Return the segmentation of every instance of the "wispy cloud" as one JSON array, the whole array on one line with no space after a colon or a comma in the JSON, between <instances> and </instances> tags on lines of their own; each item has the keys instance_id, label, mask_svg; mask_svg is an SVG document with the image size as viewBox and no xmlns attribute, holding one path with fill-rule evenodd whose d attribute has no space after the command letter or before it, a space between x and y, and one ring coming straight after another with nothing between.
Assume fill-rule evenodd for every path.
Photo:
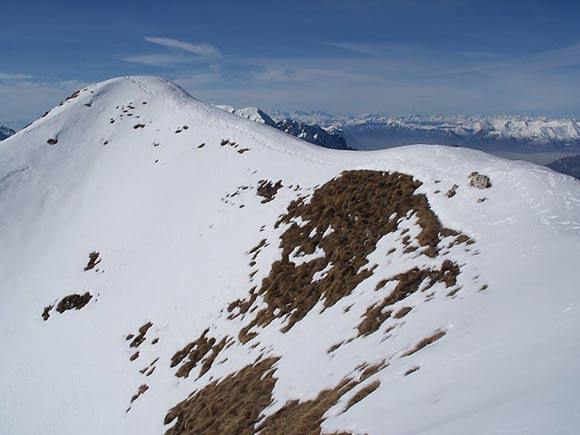
<instances>
[{"instance_id":1,"label":"wispy cloud","mask_svg":"<svg viewBox=\"0 0 580 435\"><path fill-rule=\"evenodd\" d=\"M28 75L22 74L14 74L4 73L0 72L0 80L20 80L29 79L33 77Z\"/></svg>"},{"instance_id":2,"label":"wispy cloud","mask_svg":"<svg viewBox=\"0 0 580 435\"><path fill-rule=\"evenodd\" d=\"M326 43L326 45L360 54L367 55L373 57L381 57L381 51L375 46L370 44L354 43L345 42L347 43L330 42L332 43Z\"/></svg>"},{"instance_id":3,"label":"wispy cloud","mask_svg":"<svg viewBox=\"0 0 580 435\"><path fill-rule=\"evenodd\" d=\"M580 85L580 77L575 69L580 62L580 43L552 50L511 57L501 53L472 53L429 50L422 46L398 45L358 47L348 43L343 54L329 53L325 56L311 57L228 58L222 65L222 74L210 83L194 78L184 85L195 95L203 99L237 105L254 105L287 109L319 109L332 112L353 113L363 111L372 111L386 113L431 113L450 114L473 113L530 113L560 116L576 107L575 95L569 91ZM354 53L366 53L362 57Z\"/></svg>"},{"instance_id":4,"label":"wispy cloud","mask_svg":"<svg viewBox=\"0 0 580 435\"><path fill-rule=\"evenodd\" d=\"M155 66L168 66L187 63L214 63L220 60L223 56L217 47L211 45L202 43L194 44L170 38L152 37L147 36L143 39L150 43L166 48L168 51L164 53L157 53L122 57L122 60L137 63Z\"/></svg>"},{"instance_id":5,"label":"wispy cloud","mask_svg":"<svg viewBox=\"0 0 580 435\"><path fill-rule=\"evenodd\" d=\"M137 63L154 66L168 66L186 63L190 63L194 60L190 57L182 55L162 54L149 54L147 55L143 55L131 56L122 58L122 60L130 62Z\"/></svg>"},{"instance_id":6,"label":"wispy cloud","mask_svg":"<svg viewBox=\"0 0 580 435\"><path fill-rule=\"evenodd\" d=\"M144 39L149 42L155 44L170 48L173 48L195 54L199 56L208 58L212 57L214 58L221 57L221 52L214 46L207 44L193 44L169 38L149 37L145 37Z\"/></svg>"}]
</instances>

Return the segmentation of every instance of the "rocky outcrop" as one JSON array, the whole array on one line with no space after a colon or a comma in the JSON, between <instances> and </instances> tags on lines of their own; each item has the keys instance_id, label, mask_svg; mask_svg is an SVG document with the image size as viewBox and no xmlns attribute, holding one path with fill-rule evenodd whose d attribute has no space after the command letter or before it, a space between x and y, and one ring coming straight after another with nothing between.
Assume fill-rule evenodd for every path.
<instances>
[{"instance_id":1,"label":"rocky outcrop","mask_svg":"<svg viewBox=\"0 0 580 435\"><path fill-rule=\"evenodd\" d=\"M489 177L485 175L480 174L477 172L472 172L470 175L470 184L471 186L479 189L483 189L490 188L492 185Z\"/></svg>"},{"instance_id":2,"label":"rocky outcrop","mask_svg":"<svg viewBox=\"0 0 580 435\"><path fill-rule=\"evenodd\" d=\"M0 141L5 139L15 134L15 130L4 126L2 125L0 125Z\"/></svg>"}]
</instances>

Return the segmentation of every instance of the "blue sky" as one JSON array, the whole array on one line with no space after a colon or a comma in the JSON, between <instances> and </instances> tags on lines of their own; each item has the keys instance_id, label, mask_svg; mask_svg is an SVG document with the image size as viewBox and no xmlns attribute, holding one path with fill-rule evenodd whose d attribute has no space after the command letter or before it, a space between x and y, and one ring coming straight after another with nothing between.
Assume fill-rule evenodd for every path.
<instances>
[{"instance_id":1,"label":"blue sky","mask_svg":"<svg viewBox=\"0 0 580 435\"><path fill-rule=\"evenodd\" d=\"M215 103L259 106L269 110L318 110L346 114L362 112L443 114L532 114L580 118L580 25L580 1L461 1L457 0L359 1L142 1L21 1L5 2L2 8L0 71L0 122L18 127L31 120L81 86L116 76L142 74L163 76L177 82L198 98Z\"/></svg>"}]
</instances>

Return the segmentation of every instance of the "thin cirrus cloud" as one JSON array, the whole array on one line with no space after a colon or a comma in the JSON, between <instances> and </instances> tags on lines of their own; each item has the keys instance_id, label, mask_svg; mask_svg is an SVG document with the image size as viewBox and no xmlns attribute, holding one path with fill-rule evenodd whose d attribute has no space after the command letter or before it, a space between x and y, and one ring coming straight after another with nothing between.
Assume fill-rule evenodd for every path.
<instances>
[{"instance_id":1,"label":"thin cirrus cloud","mask_svg":"<svg viewBox=\"0 0 580 435\"><path fill-rule=\"evenodd\" d=\"M381 52L377 48L377 47L370 44L354 43L344 42L346 43L330 42L331 43L326 43L326 45L356 53L366 55L377 58L381 56Z\"/></svg>"},{"instance_id":2,"label":"thin cirrus cloud","mask_svg":"<svg viewBox=\"0 0 580 435\"><path fill-rule=\"evenodd\" d=\"M220 51L217 47L207 44L200 43L196 44L186 42L171 38L149 37L144 37L144 41L166 48L170 52L140 55L125 57L121 60L155 66L164 66L188 63L203 62L212 63L221 59L222 55Z\"/></svg>"},{"instance_id":3,"label":"thin cirrus cloud","mask_svg":"<svg viewBox=\"0 0 580 435\"><path fill-rule=\"evenodd\" d=\"M23 80L32 78L33 77L28 75L22 74L14 74L4 73L0 72L0 80Z\"/></svg>"}]
</instances>

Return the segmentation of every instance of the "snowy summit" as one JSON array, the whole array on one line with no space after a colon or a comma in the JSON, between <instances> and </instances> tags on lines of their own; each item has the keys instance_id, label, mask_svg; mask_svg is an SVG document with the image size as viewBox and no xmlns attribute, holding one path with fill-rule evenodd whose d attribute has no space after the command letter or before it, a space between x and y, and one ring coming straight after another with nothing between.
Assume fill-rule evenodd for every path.
<instances>
[{"instance_id":1,"label":"snowy summit","mask_svg":"<svg viewBox=\"0 0 580 435\"><path fill-rule=\"evenodd\" d=\"M370 434L571 434L580 426L578 362L580 358L577 271L580 254L580 182L531 163L509 161L470 149L419 145L374 152L328 150L195 99L176 85L155 77L122 77L84 88L34 123L0 143L0 317L4 331L0 336L0 434Z\"/></svg>"}]
</instances>

